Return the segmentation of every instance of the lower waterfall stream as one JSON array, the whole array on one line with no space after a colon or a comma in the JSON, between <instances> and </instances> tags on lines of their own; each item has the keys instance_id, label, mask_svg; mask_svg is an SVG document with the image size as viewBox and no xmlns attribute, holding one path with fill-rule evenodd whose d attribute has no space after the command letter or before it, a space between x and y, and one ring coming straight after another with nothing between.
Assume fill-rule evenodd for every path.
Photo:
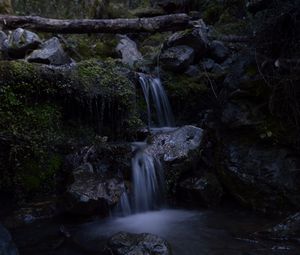
<instances>
[{"instance_id":1,"label":"lower waterfall stream","mask_svg":"<svg viewBox=\"0 0 300 255\"><path fill-rule=\"evenodd\" d=\"M55 220L36 223L15 230L14 235L22 253L30 255L65 255L99 255L107 242L107 238L118 232L123 231L134 233L149 233L159 235L170 243L173 255L269 255L270 251L276 255L299 255L293 245L287 246L279 246L274 242L249 240L246 235L258 230L264 225L273 223L271 218L260 217L247 211L230 207L221 209L196 211L168 208L164 202L164 174L160 161L145 151L148 145L144 142L136 142L131 144L134 155L132 159L132 187L130 192L124 192L121 196L117 211L113 217L103 220L97 219L91 222L78 224L71 223L67 220L64 224L70 233L70 238L61 246L61 236L57 233L57 229L62 227L61 222ZM174 126L174 121L168 100L159 79L140 74L140 83L144 92L148 110L148 128L154 132L164 132L164 130L170 130L170 126ZM154 118L157 122L156 127L151 117L152 107L153 102L158 116ZM53 250L46 246L49 242L59 248ZM30 237L26 234L30 232Z\"/></svg>"}]
</instances>

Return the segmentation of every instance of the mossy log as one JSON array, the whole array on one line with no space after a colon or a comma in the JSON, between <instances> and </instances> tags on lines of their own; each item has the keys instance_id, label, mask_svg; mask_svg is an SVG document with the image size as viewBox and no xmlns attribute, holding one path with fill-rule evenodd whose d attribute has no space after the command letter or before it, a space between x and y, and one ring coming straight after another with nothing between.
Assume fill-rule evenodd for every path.
<instances>
[{"instance_id":1,"label":"mossy log","mask_svg":"<svg viewBox=\"0 0 300 255\"><path fill-rule=\"evenodd\" d=\"M92 33L128 33L151 32L173 31L185 29L189 26L189 16L185 14L174 14L170 15L166 15L149 18L119 19L80 19L66 20L52 19L35 16L22 16L0 15L0 21L3 28L10 29L20 28L19 27L42 32L69 33L79 34Z\"/></svg>"}]
</instances>

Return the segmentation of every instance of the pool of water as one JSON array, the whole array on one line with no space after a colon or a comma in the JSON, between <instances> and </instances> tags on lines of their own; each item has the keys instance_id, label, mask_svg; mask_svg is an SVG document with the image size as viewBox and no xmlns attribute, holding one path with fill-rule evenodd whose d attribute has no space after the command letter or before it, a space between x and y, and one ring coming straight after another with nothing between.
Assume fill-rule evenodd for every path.
<instances>
[{"instance_id":1,"label":"pool of water","mask_svg":"<svg viewBox=\"0 0 300 255\"><path fill-rule=\"evenodd\" d=\"M183 210L166 209L162 210L137 214L119 218L113 218L106 220L96 220L82 224L64 224L65 228L70 232L71 237L66 239L59 234L59 228L61 228L61 222L47 222L30 225L24 228L17 230L13 233L16 241L20 248L20 254L58 254L74 255L87 254L101 254L101 253L108 237L120 231L126 231L134 233L152 233L160 236L166 239L171 245L174 255L268 255L272 254L279 255L299 255L300 248L291 243L281 243L251 239L248 234L256 231L269 224L274 223L270 219L257 216L248 212L234 211L195 211Z\"/></svg>"}]
</instances>

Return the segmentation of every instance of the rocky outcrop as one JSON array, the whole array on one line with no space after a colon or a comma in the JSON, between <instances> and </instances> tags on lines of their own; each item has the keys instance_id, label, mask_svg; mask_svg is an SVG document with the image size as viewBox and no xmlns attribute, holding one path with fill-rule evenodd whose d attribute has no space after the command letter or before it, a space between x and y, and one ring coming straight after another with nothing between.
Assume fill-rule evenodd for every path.
<instances>
[{"instance_id":1,"label":"rocky outcrop","mask_svg":"<svg viewBox=\"0 0 300 255\"><path fill-rule=\"evenodd\" d=\"M173 72L179 71L183 72L187 69L189 65L193 63L194 59L194 50L190 47L183 45L179 45L181 46L177 46L166 49L161 55L160 57L160 61L163 67L168 70L175 71Z\"/></svg>"},{"instance_id":2,"label":"rocky outcrop","mask_svg":"<svg viewBox=\"0 0 300 255\"><path fill-rule=\"evenodd\" d=\"M58 38L54 37L53 37L42 44L40 48L34 51L27 57L27 61L29 62L33 62L45 64L56 65L61 65L70 64L72 61L67 55L64 51L62 47Z\"/></svg>"},{"instance_id":3,"label":"rocky outcrop","mask_svg":"<svg viewBox=\"0 0 300 255\"><path fill-rule=\"evenodd\" d=\"M274 146L270 146L261 144L256 144L232 140L225 143L225 153L226 159L224 169L220 172L223 184L233 197L235 197L241 204L263 212L274 212L279 213L283 211L299 208L300 200L299 192L300 190L300 172L298 171L300 164L299 157L292 152L286 149Z\"/></svg>"},{"instance_id":4,"label":"rocky outcrop","mask_svg":"<svg viewBox=\"0 0 300 255\"><path fill-rule=\"evenodd\" d=\"M3 255L17 255L19 254L17 249L15 245L12 240L12 238L9 232L0 224L0 254Z\"/></svg>"},{"instance_id":5,"label":"rocky outcrop","mask_svg":"<svg viewBox=\"0 0 300 255\"><path fill-rule=\"evenodd\" d=\"M134 65L143 60L143 56L142 55L139 51L135 42L125 35L119 35L119 38L120 40L116 48L116 51L121 55L123 63L130 66L130 67L134 67Z\"/></svg>"},{"instance_id":6,"label":"rocky outcrop","mask_svg":"<svg viewBox=\"0 0 300 255\"><path fill-rule=\"evenodd\" d=\"M124 178L129 175L130 168L131 150L130 146L122 145L113 145L106 144L102 145L83 148L80 152L67 156L66 166L71 172L71 182L67 190L67 203L65 209L71 213L83 215L89 215L98 214L107 215L111 207L117 204L121 196L127 189L124 182Z\"/></svg>"},{"instance_id":7,"label":"rocky outcrop","mask_svg":"<svg viewBox=\"0 0 300 255\"><path fill-rule=\"evenodd\" d=\"M150 254L161 255L170 255L171 253L170 245L163 239L155 235L146 233L140 234L133 234L125 232L120 232L111 237L108 242L108 248L110 254L117 255L124 255L133 254L146 255Z\"/></svg>"}]
</instances>

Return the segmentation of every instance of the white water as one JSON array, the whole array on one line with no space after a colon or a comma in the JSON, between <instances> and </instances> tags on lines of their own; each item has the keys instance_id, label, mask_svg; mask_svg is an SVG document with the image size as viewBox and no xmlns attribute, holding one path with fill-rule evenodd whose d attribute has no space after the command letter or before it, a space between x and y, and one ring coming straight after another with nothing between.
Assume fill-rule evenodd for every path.
<instances>
[{"instance_id":1,"label":"white water","mask_svg":"<svg viewBox=\"0 0 300 255\"><path fill-rule=\"evenodd\" d=\"M147 106L148 124L149 128L154 126L163 127L169 126L174 126L174 119L170 104L167 96L160 80L158 77L152 77L151 75L147 75L142 73L139 74L139 79L144 95ZM153 104L155 111L156 115L154 121L152 118Z\"/></svg>"}]
</instances>

